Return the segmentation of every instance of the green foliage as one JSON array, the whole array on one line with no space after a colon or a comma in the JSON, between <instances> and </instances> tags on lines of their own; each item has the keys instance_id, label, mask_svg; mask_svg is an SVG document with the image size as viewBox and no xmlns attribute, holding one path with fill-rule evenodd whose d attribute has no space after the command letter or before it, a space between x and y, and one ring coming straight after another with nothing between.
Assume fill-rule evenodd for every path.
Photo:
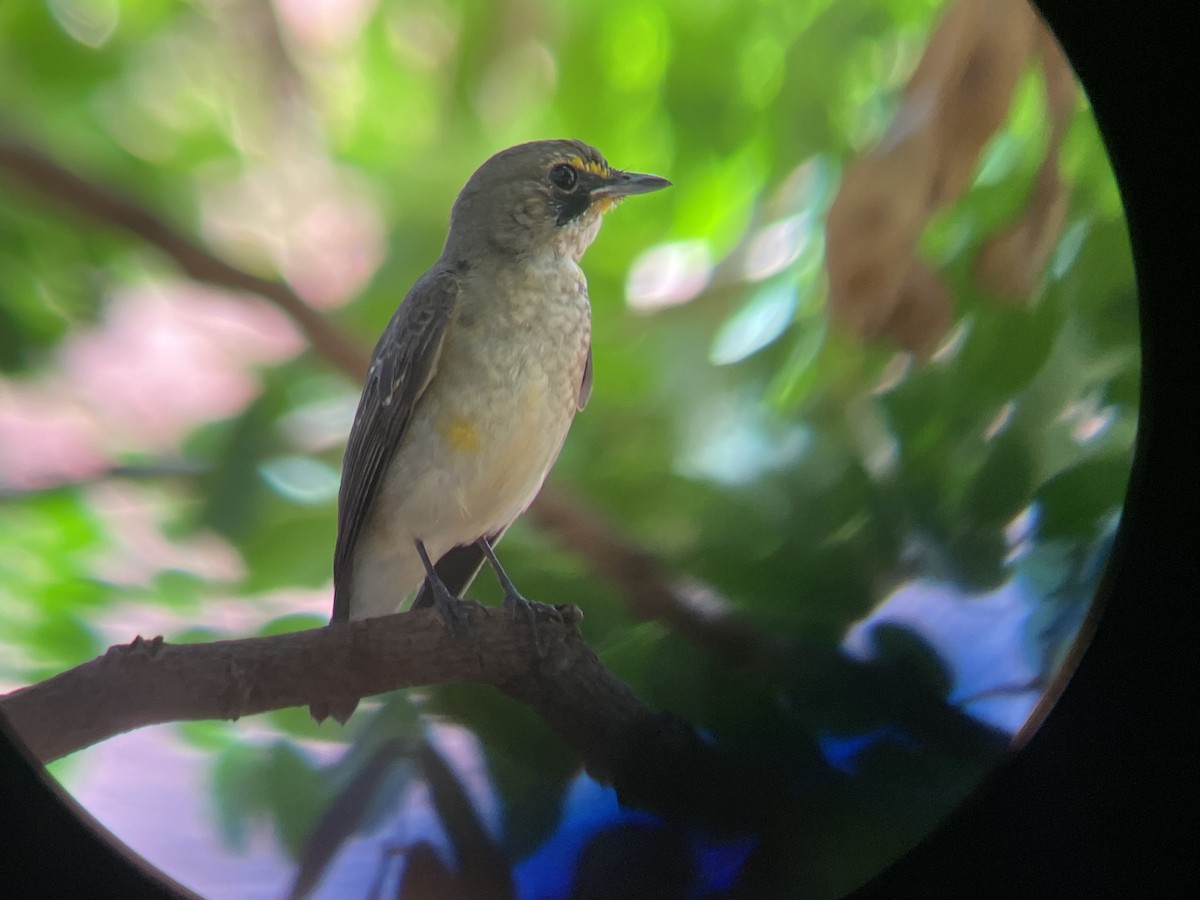
<instances>
[{"instance_id":1,"label":"green foliage","mask_svg":"<svg viewBox=\"0 0 1200 900\"><path fill-rule=\"evenodd\" d=\"M1106 517L1120 509L1129 475L1129 461L1124 455L1106 454L1082 462L1056 475L1041 486L1035 495L1042 509L1041 534L1048 540L1067 538L1087 542L1096 536Z\"/></svg>"},{"instance_id":2,"label":"green foliage","mask_svg":"<svg viewBox=\"0 0 1200 900\"><path fill-rule=\"evenodd\" d=\"M54 491L28 497L20 503L0 505L0 541L5 549L0 566L0 632L11 649L0 658L0 671L8 678L36 681L87 660L100 650L97 636L88 619L113 600L109 587L92 577L89 563L109 545L98 521L81 497L71 491Z\"/></svg>"},{"instance_id":3,"label":"green foliage","mask_svg":"<svg viewBox=\"0 0 1200 900\"><path fill-rule=\"evenodd\" d=\"M291 745L283 741L261 748L240 744L228 746L219 755L213 768L217 820L225 839L236 847L244 849L252 823L265 819L271 823L278 839L290 856L296 857L302 848L310 826L329 799L327 786L314 765Z\"/></svg>"},{"instance_id":4,"label":"green foliage","mask_svg":"<svg viewBox=\"0 0 1200 900\"><path fill-rule=\"evenodd\" d=\"M93 5L110 17L65 15L90 4L0 2L0 129L40 144L73 170L117 187L251 272L288 278L303 291L343 265L365 269L329 317L369 347L410 284L438 256L454 192L489 153L523 139L572 135L595 143L616 166L668 175L675 187L615 212L584 262L594 309L595 389L552 475L675 575L706 581L739 619L785 643L785 664L735 671L661 622L638 621L616 583L524 521L500 545L506 567L529 597L581 605L587 641L647 703L683 715L718 739L795 755L797 774L821 776L816 737L889 728L921 742L881 741L864 753L856 777L827 784L787 822L808 841L792 874L818 894L852 885L905 849L976 782L996 748L952 705L946 664L918 634L895 629L876 634L876 666L851 662L836 650L848 627L909 577L934 577L972 594L1020 578L1039 598L1026 636L1037 657L1056 665L1091 595L1125 491L1140 388L1134 277L1119 199L1092 117L1082 105L1063 142L1062 171L1072 191L1068 221L1042 283L1024 307L1002 307L977 287L971 271L983 241L1022 211L1046 144L1038 79L1023 79L1008 120L987 149L971 190L929 224L919 250L953 287L955 335L925 364L854 342L827 324L823 221L847 162L883 134L940 3L921 0L491 3L473 0L365 4L363 21L320 33L273 5L143 1ZM115 609L178 622L168 639L183 642L317 627L324 611L280 613L271 596L329 586L341 446L358 388L310 353L230 367L255 385L243 406L167 440L118 424L103 435L111 464L180 457L198 473L171 477L154 530L180 557L148 561L146 578L124 582L100 565L121 543L86 484L42 490L0 479L0 676L15 683L54 674L132 636L107 630ZM192 722L179 728L185 741L210 753L217 824L236 849L266 822L292 857L321 813L387 739L416 740L427 716L459 722L478 736L502 809L505 847L517 858L534 850L556 827L577 762L535 715L493 691L456 685L366 702L345 730L290 709L259 720L278 740L252 743L240 724ZM77 339L104 327L130 287L147 285L182 304L171 263L127 236L96 230L0 173L0 428L9 389L61 385ZM694 283L651 310L636 304L633 276L660 251L680 251ZM189 563L189 541L215 541L238 562L238 573L211 577ZM410 781L407 770L385 784L361 827L378 829ZM322 258L326 241L375 223L386 236L376 261L364 236ZM234 596L247 617L236 629L207 619L210 600ZM345 744L342 762L322 769L302 749L304 740ZM1021 557L1006 531L1026 510L1036 524ZM500 591L485 572L471 595L495 603ZM330 213L301 226L310 204Z\"/></svg>"}]
</instances>

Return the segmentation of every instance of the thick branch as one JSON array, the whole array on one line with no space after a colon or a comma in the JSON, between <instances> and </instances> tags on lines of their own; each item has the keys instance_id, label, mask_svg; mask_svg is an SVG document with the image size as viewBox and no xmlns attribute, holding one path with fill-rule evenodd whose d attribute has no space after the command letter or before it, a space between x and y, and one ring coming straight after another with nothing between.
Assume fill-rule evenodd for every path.
<instances>
[{"instance_id":1,"label":"thick branch","mask_svg":"<svg viewBox=\"0 0 1200 900\"><path fill-rule=\"evenodd\" d=\"M278 636L178 645L138 638L130 644L112 647L102 656L42 682L0 697L0 708L36 758L46 763L115 735L147 725L186 720L229 719L320 701L370 695L417 685L474 682L492 685L531 706L577 751L591 770L606 774L626 730L655 716L624 683L611 674L584 642L575 625L581 616L577 607L560 607L563 623L541 610L539 627L548 652L540 659L531 645L528 625L499 609L468 604L469 615L477 640L478 654L466 634L451 633L433 610L418 610L375 619Z\"/></svg>"},{"instance_id":2,"label":"thick branch","mask_svg":"<svg viewBox=\"0 0 1200 900\"><path fill-rule=\"evenodd\" d=\"M653 711L605 667L578 632L579 609L570 605L538 610L539 627L547 653L537 656L525 618L513 619L505 610L468 603L466 608L476 639L450 632L434 610L422 610L284 635L181 645L139 638L47 680L0 697L0 711L34 757L46 763L126 731L154 724L203 719L229 719L322 701L341 700L419 685L472 682L490 685L533 709L581 759L591 776L615 785L626 801L651 808L726 819L739 791L771 797L787 772L754 772L700 739L692 727L678 717Z\"/></svg>"},{"instance_id":3,"label":"thick branch","mask_svg":"<svg viewBox=\"0 0 1200 900\"><path fill-rule=\"evenodd\" d=\"M364 379L367 367L367 357L360 345L338 329L326 318L309 306L284 282L260 277L231 265L213 254L148 209L110 189L93 183L68 170L45 154L0 133L0 170L6 170L29 190L53 199L106 226L122 229L156 247L172 259L194 280L233 290L258 294L276 305L295 321L317 352L356 381Z\"/></svg>"},{"instance_id":4,"label":"thick branch","mask_svg":"<svg viewBox=\"0 0 1200 900\"><path fill-rule=\"evenodd\" d=\"M230 719L323 700L338 700L417 685L475 681L510 690L514 682L528 682L521 691L552 720L563 719L570 733L573 716L555 708L562 685L546 686L545 681L578 680L573 672L583 672L589 685L575 701L584 705L599 701L623 719L644 709L626 686L609 674L579 636L574 624L580 615L575 607L564 607L565 625L544 614L541 629L549 650L544 660L532 652L529 629L496 609L471 604L468 611L478 640L478 656L467 636L449 631L434 611L424 610L286 635L179 645L138 638L131 644L112 647L102 656L49 679L0 697L0 707L38 760L50 761L122 732L152 724L199 719Z\"/></svg>"}]
</instances>

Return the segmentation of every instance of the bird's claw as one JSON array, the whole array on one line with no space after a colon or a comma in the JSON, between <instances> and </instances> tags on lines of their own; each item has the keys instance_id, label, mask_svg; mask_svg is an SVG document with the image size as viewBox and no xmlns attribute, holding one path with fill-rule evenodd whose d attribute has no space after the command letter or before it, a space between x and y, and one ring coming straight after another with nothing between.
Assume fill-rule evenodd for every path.
<instances>
[{"instance_id":1,"label":"bird's claw","mask_svg":"<svg viewBox=\"0 0 1200 900\"><path fill-rule=\"evenodd\" d=\"M473 649L476 663L481 671L485 668L482 651L471 616L467 610L465 602L447 593L442 597L439 592L435 592L435 608L450 634L456 636L464 632Z\"/></svg>"},{"instance_id":2,"label":"bird's claw","mask_svg":"<svg viewBox=\"0 0 1200 900\"><path fill-rule=\"evenodd\" d=\"M474 626L462 600L455 597L447 591L438 590L434 588L435 609L450 633L457 634L464 630L471 640L475 642L475 635Z\"/></svg>"},{"instance_id":3,"label":"bird's claw","mask_svg":"<svg viewBox=\"0 0 1200 900\"><path fill-rule=\"evenodd\" d=\"M514 620L523 610L527 618L538 657L543 659L546 655L546 651L537 622L538 610L548 611L550 615L562 619L556 607L527 599L516 592L508 592L504 599L504 607Z\"/></svg>"}]
</instances>

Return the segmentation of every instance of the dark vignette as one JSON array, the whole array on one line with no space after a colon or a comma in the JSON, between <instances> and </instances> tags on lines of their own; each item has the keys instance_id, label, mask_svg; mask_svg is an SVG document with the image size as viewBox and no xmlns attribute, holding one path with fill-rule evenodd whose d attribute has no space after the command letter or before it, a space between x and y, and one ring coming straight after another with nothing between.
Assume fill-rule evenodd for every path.
<instances>
[{"instance_id":1,"label":"dark vignette","mask_svg":"<svg viewBox=\"0 0 1200 900\"><path fill-rule=\"evenodd\" d=\"M1097 596L1104 609L1093 639L1059 701L1040 731L925 842L857 895L866 898L962 896L966 890L1007 897L1130 896L1186 884L1184 834L1192 810L1181 788L1195 751L1185 743L1183 724L1195 713L1190 700L1196 650L1195 596L1200 596L1200 528L1197 524L1197 449L1200 445L1200 402L1185 386L1194 382L1200 321L1192 263L1200 246L1200 192L1194 170L1200 144L1200 125L1193 113L1200 66L1191 38L1200 32L1200 11L1171 0L1138 3L1037 0L1084 84L1104 137L1128 215L1140 296L1143 360L1141 421L1125 514L1110 564ZM125 897L191 896L168 878L134 868L95 822L32 767L0 721L0 897L115 895Z\"/></svg>"}]
</instances>

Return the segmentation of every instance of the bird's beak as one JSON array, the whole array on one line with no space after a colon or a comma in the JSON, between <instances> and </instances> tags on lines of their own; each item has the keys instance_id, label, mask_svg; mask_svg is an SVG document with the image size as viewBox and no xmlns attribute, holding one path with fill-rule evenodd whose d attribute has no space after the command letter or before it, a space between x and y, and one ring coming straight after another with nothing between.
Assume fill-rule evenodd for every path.
<instances>
[{"instance_id":1,"label":"bird's beak","mask_svg":"<svg viewBox=\"0 0 1200 900\"><path fill-rule=\"evenodd\" d=\"M655 175L632 173L620 171L613 171L600 186L592 191L592 197L599 198L617 200L627 196L646 193L662 189L671 185L669 180Z\"/></svg>"}]
</instances>

